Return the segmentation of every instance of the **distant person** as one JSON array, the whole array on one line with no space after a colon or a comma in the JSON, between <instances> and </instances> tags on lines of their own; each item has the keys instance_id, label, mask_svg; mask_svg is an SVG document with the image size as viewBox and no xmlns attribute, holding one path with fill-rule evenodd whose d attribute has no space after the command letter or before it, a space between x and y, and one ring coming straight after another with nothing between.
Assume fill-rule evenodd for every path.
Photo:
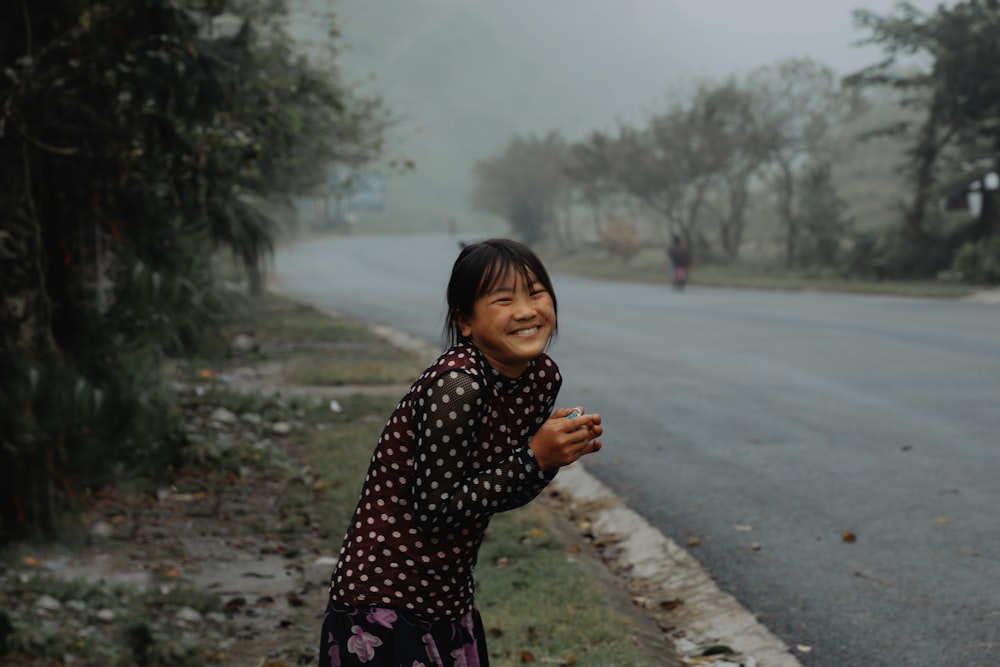
<instances>
[{"instance_id":1,"label":"distant person","mask_svg":"<svg viewBox=\"0 0 1000 667\"><path fill-rule=\"evenodd\" d=\"M690 253L687 246L679 235L674 234L667 250L671 273L671 281L675 289L684 289L687 281L690 264Z\"/></svg>"},{"instance_id":2,"label":"distant person","mask_svg":"<svg viewBox=\"0 0 1000 667\"><path fill-rule=\"evenodd\" d=\"M554 408L563 379L556 364L545 352L557 329L556 298L547 270L530 248L510 240L494 239L468 244L455 260L447 290L446 332L451 346L419 376L398 404L379 438L333 574L321 634L319 666L368 667L488 667L483 623L474 604L473 568L492 514L520 507L534 499L564 466L601 449L601 416Z\"/></svg>"}]
</instances>

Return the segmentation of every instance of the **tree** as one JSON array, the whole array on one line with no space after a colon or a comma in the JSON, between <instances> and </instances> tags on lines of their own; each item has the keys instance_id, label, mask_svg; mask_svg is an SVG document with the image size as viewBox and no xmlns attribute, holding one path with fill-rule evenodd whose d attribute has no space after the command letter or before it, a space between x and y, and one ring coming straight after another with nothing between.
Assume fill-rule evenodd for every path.
<instances>
[{"instance_id":1,"label":"tree","mask_svg":"<svg viewBox=\"0 0 1000 667\"><path fill-rule=\"evenodd\" d=\"M754 105L755 123L765 138L773 172L771 180L777 199L778 214L783 226L783 241L786 266L792 267L798 263L801 232L797 217L799 172L814 164L834 160L840 147L837 132L855 112L857 99L851 90L842 88L830 69L811 59L785 59L772 66L760 68L751 73L746 82L747 88L755 92L756 100Z\"/></svg>"},{"instance_id":2,"label":"tree","mask_svg":"<svg viewBox=\"0 0 1000 667\"><path fill-rule=\"evenodd\" d=\"M799 249L799 257L803 264L811 266L833 267L840 263L844 244L851 230L852 222L848 213L849 207L846 201L839 196L833 183L832 168L828 162L815 165L802 176L801 193L797 224L801 233Z\"/></svg>"},{"instance_id":3,"label":"tree","mask_svg":"<svg viewBox=\"0 0 1000 667\"><path fill-rule=\"evenodd\" d=\"M547 232L554 230L559 204L567 195L570 185L565 173L567 146L560 136L553 132L542 138L532 137L523 138L516 136L509 141L502 155L478 161L473 168L476 181L472 199L476 209L504 218L525 243L531 245L545 238Z\"/></svg>"},{"instance_id":4,"label":"tree","mask_svg":"<svg viewBox=\"0 0 1000 667\"><path fill-rule=\"evenodd\" d=\"M719 244L726 259L733 260L738 256L746 228L746 216L753 182L767 163L770 149L768 136L755 114L756 97L752 91L744 89L733 80L720 85L701 89L693 104L693 110L700 109L702 133L708 138L705 149L717 156L705 205L717 223Z\"/></svg>"},{"instance_id":5,"label":"tree","mask_svg":"<svg viewBox=\"0 0 1000 667\"><path fill-rule=\"evenodd\" d=\"M569 147L569 153L564 171L579 200L589 210L596 237L601 239L605 233L603 221L620 202L625 193L616 177L617 169L615 165L617 156L616 145L613 138L604 133L595 131L586 140L576 143Z\"/></svg>"},{"instance_id":6,"label":"tree","mask_svg":"<svg viewBox=\"0 0 1000 667\"><path fill-rule=\"evenodd\" d=\"M903 219L902 231L904 270L925 274L947 265L947 253L940 250L944 234L940 226L937 186L943 178L950 181L969 171L981 172L983 165L994 170L1000 169L1000 75L994 66L1000 56L1000 4L995 0L966 0L949 8L941 5L930 15L901 2L894 13L882 17L864 9L854 12L855 24L870 31L870 36L862 42L881 46L885 59L850 76L848 82L860 86L889 86L903 93L902 104L923 110L923 118L914 131L910 125L888 128L884 132L908 133L911 137L910 162L906 167L912 181L912 195ZM1000 211L996 205L984 206L970 236L974 239L988 236L1000 228Z\"/></svg>"},{"instance_id":7,"label":"tree","mask_svg":"<svg viewBox=\"0 0 1000 667\"><path fill-rule=\"evenodd\" d=\"M250 0L70 0L56 3L9 2L0 13L0 60L7 65L0 86L0 271L4 287L0 326L0 482L0 537L32 529L51 533L58 499L72 496L79 487L105 482L124 472L142 470L162 473L183 447L183 436L161 390L158 363L162 356L194 345L222 306L209 266L214 250L230 250L249 267L257 267L273 245L276 224L266 214L265 201L308 185L326 161L372 158L380 148L378 102L356 99L331 73L320 71L299 55L282 28L282 3ZM236 29L218 30L225 17Z\"/></svg>"}]
</instances>

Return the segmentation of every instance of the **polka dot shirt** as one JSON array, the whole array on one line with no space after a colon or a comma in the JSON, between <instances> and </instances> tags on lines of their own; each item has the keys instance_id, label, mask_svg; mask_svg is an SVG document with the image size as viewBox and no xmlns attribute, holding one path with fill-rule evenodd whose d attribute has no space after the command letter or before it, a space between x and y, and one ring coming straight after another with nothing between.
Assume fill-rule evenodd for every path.
<instances>
[{"instance_id":1,"label":"polka dot shirt","mask_svg":"<svg viewBox=\"0 0 1000 667\"><path fill-rule=\"evenodd\" d=\"M415 382L397 406L381 434L364 481L361 497L346 535L331 580L331 599L342 605L392 607L434 619L459 616L471 608L474 594L473 569L485 531L492 514L520 507L536 497L556 474L557 469L542 471L527 443L553 411L562 379L555 362L545 354L532 361L522 375L514 380L495 371L474 345L456 345L444 353Z\"/></svg>"}]
</instances>

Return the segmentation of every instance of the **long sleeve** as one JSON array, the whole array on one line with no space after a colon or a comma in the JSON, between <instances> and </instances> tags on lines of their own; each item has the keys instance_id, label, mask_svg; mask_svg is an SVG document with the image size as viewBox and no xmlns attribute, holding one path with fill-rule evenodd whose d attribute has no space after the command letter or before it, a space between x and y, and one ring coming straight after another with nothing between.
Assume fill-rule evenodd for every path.
<instances>
[{"instance_id":1,"label":"long sleeve","mask_svg":"<svg viewBox=\"0 0 1000 667\"><path fill-rule=\"evenodd\" d=\"M512 437L511 429L499 423L489 430L491 441L481 441L482 424L491 421L490 390L482 380L464 372L452 370L439 376L416 402L416 441L414 451L413 508L416 521L427 533L438 534L494 514L522 506L538 495L555 473L541 471L528 442L545 418L539 416L527 434L519 441ZM482 448L492 448L487 466L481 464L483 457L474 455Z\"/></svg>"}]
</instances>

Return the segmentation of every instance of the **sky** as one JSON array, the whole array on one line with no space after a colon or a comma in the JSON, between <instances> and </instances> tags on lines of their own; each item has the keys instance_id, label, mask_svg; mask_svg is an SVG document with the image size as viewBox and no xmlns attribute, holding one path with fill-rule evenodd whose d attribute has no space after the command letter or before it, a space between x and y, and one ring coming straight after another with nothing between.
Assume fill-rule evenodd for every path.
<instances>
[{"instance_id":1,"label":"sky","mask_svg":"<svg viewBox=\"0 0 1000 667\"><path fill-rule=\"evenodd\" d=\"M844 75L877 61L881 54L876 47L851 46L868 34L853 25L853 11L861 7L880 15L893 13L898 0L630 0L635 25L642 26L647 33L669 39L677 56L691 55L685 59L690 75L722 76L773 62L784 57L810 56ZM912 0L910 4L924 11L932 11L940 2L928 0Z\"/></svg>"}]
</instances>

